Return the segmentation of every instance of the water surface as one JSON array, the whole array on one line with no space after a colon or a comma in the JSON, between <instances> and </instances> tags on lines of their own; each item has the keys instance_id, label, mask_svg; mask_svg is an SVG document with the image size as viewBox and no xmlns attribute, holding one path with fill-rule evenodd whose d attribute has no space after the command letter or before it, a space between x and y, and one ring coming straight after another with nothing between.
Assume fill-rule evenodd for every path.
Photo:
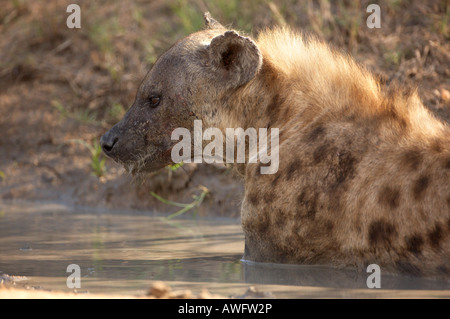
<instances>
[{"instance_id":1,"label":"water surface","mask_svg":"<svg viewBox=\"0 0 450 319\"><path fill-rule=\"evenodd\" d=\"M76 292L105 293L140 295L146 294L153 281L164 280L174 289L189 289L196 293L206 288L212 293L237 297L242 296L250 285L255 285L270 296L280 298L327 297L422 297L450 297L450 283L426 279L383 275L381 281L383 290L368 289L366 283L368 274L317 266L300 266L254 263L241 261L244 248L244 238L239 220L214 218L204 219L187 218L168 220L151 213L103 212L79 209L75 210L56 205L13 205L0 203L0 275L26 276L26 280L16 283L24 287L63 291L71 291L65 281L70 274L66 271L69 264L79 265L81 272L81 287Z\"/></svg>"}]
</instances>

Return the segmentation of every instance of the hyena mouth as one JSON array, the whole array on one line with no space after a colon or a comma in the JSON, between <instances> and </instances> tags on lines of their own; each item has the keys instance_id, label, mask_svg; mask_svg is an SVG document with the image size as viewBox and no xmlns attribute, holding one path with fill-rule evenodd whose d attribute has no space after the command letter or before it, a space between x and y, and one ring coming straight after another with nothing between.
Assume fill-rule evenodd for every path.
<instances>
[{"instance_id":1,"label":"hyena mouth","mask_svg":"<svg viewBox=\"0 0 450 319\"><path fill-rule=\"evenodd\" d=\"M147 167L151 162L148 155L144 155L146 156L139 156L135 161L124 163L124 167L128 173L134 176L138 175L145 172Z\"/></svg>"},{"instance_id":2,"label":"hyena mouth","mask_svg":"<svg viewBox=\"0 0 450 319\"><path fill-rule=\"evenodd\" d=\"M130 175L135 176L139 174L141 170L140 171L139 166L137 162L132 162L134 163L124 163L123 166L127 173L132 174Z\"/></svg>"},{"instance_id":3,"label":"hyena mouth","mask_svg":"<svg viewBox=\"0 0 450 319\"><path fill-rule=\"evenodd\" d=\"M145 153L145 154L137 156L136 159L130 161L124 162L119 162L124 168L126 172L134 177L148 173L154 172L166 166L171 163L164 160L166 159L159 156L155 156L158 154L150 153ZM168 159L170 160L170 156Z\"/></svg>"}]
</instances>

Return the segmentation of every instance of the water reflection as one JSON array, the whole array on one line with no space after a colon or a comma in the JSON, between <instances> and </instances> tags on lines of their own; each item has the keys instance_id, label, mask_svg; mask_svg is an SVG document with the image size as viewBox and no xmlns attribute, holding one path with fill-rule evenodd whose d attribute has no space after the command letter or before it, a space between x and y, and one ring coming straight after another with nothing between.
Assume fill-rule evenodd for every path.
<instances>
[{"instance_id":1,"label":"water reflection","mask_svg":"<svg viewBox=\"0 0 450 319\"><path fill-rule=\"evenodd\" d=\"M63 209L32 212L17 210L5 214L0 220L0 273L21 276L41 278L41 286L45 287L42 278L59 278L58 288L64 288L67 276L66 269L69 264L80 265L82 278L90 282L94 280L115 282L131 280L153 280L199 282L242 282L242 266L240 262L243 249L243 236L239 222L235 220L195 220L189 219L172 221L146 214L102 214L90 212L74 212Z\"/></svg>"},{"instance_id":2,"label":"water reflection","mask_svg":"<svg viewBox=\"0 0 450 319\"><path fill-rule=\"evenodd\" d=\"M366 281L370 274L350 269L337 269L329 267L319 266L268 264L243 261L244 267L244 277L247 282L262 284L293 285L298 286L324 287L337 288L362 289L367 289ZM381 273L381 288L386 289L442 290L450 290L450 282L441 281L415 277L399 276Z\"/></svg>"},{"instance_id":3,"label":"water reflection","mask_svg":"<svg viewBox=\"0 0 450 319\"><path fill-rule=\"evenodd\" d=\"M264 264L241 261L244 244L244 238L239 221L214 219L206 220L183 219L167 221L162 218L148 214L124 213L103 213L87 211L70 211L64 208L38 209L31 207L24 209L0 209L4 212L0 221L0 273L12 275L29 277L31 282L43 288L66 290L67 267L70 263L80 265L83 289L105 293L114 290L126 291L147 288L151 281L159 280L180 283L190 290L194 285L216 283L215 288L230 288L253 284L289 287L296 286L323 287L346 289L367 289L366 282L368 274L315 266ZM450 283L418 278L381 275L381 284L383 289L409 289L450 290ZM235 293L242 294L242 288Z\"/></svg>"}]
</instances>

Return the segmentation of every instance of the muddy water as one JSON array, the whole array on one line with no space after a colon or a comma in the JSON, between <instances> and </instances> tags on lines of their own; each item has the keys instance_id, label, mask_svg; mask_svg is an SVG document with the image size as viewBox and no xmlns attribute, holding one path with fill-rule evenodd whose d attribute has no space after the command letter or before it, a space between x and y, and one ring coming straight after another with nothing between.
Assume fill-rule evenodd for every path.
<instances>
[{"instance_id":1,"label":"muddy water","mask_svg":"<svg viewBox=\"0 0 450 319\"><path fill-rule=\"evenodd\" d=\"M150 213L99 212L79 209L75 211L56 205L8 205L0 202L0 277L5 274L19 276L16 285L32 288L60 291L71 291L66 282L71 273L66 271L69 264L77 264L81 269L81 288L76 289L78 293L118 293L132 295L145 295L152 282L159 280L165 281L174 289L190 289L195 293L207 288L211 293L237 297L242 296L250 285L255 285L269 296L280 298L328 297L450 297L450 283L423 279L382 275L381 281L382 289L368 289L366 283L368 274L322 267L258 264L241 260L244 249L244 237L238 220L185 218L170 221Z\"/></svg>"}]
</instances>

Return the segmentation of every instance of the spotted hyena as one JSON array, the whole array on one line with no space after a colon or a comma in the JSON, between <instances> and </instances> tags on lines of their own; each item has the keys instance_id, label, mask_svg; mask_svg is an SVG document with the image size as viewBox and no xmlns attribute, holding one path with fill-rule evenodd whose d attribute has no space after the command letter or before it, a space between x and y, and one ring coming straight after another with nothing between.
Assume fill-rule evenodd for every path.
<instances>
[{"instance_id":1,"label":"spotted hyena","mask_svg":"<svg viewBox=\"0 0 450 319\"><path fill-rule=\"evenodd\" d=\"M260 262L315 264L364 267L374 262L389 271L399 271L414 275L431 274L448 276L450 270L450 128L431 115L421 102L416 91L383 86L366 70L351 59L312 37L304 37L285 28L264 31L254 40L227 29L205 14L206 28L180 40L158 59L139 87L134 103L123 119L101 138L102 146L105 153L134 173L157 170L171 163L171 149L177 141L170 140L174 128L182 127L192 131L194 120L202 120L203 128L216 127L225 132L226 128L279 128L279 170L274 174L261 174L261 163L236 164L235 168L245 179L245 194L242 204L241 217L245 238L245 259Z\"/></svg>"}]
</instances>

